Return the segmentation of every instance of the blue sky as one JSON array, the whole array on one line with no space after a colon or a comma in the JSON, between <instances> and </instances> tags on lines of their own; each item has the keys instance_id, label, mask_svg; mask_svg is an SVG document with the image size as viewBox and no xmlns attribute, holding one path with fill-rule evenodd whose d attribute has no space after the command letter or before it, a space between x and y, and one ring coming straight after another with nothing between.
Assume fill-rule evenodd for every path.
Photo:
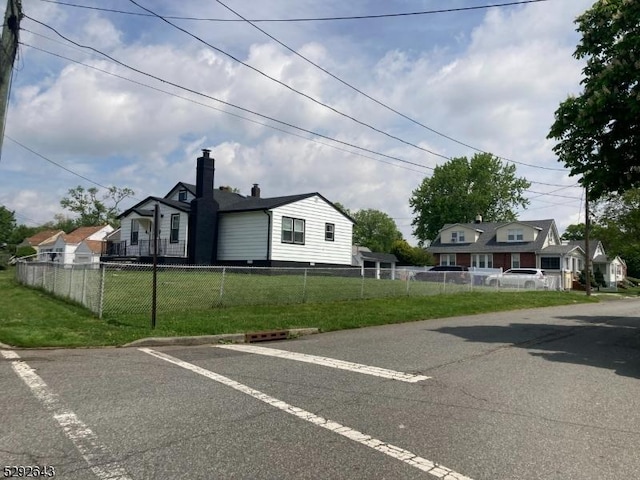
<instances>
[{"instance_id":1,"label":"blue sky","mask_svg":"<svg viewBox=\"0 0 640 480\"><path fill-rule=\"evenodd\" d=\"M159 19L68 6L39 0L23 0L22 44L16 65L5 134L28 148L101 185L133 188L136 194L124 208L149 195L164 195L177 181L194 182L195 160L202 148L211 148L216 159L216 185L232 185L248 195L252 183L259 183L264 197L317 191L351 209L374 208L387 212L412 244L409 198L425 176L449 157L474 155L475 151L418 126L372 102L304 61L245 22L170 20L203 41L199 41ZM468 145L518 162L517 174L531 180L530 206L518 213L523 220L554 218L561 229L580 220L582 192L556 159L546 138L557 105L570 93L580 93L581 64L572 57L578 39L573 19L592 5L590 0L550 0L540 3L479 10L379 19L305 22L261 22L255 24L292 49L381 102L435 130ZM48 221L63 211L58 203L70 187L93 185L5 138L0 166L0 203L16 213L19 223L32 225ZM374 1L228 0L224 4L250 19L313 18L411 12L495 3L475 0ZM235 16L216 1L135 1L163 16L231 19ZM404 143L340 116L243 66L215 49L223 51L302 92L358 120L401 139ZM290 124L376 152L368 154L222 105L210 96ZM121 66L95 52L75 46L35 20L49 26L75 42L95 48L129 66L190 90L185 91ZM145 13L128 0L78 1L68 3ZM296 135L266 127L265 123Z\"/></svg>"}]
</instances>

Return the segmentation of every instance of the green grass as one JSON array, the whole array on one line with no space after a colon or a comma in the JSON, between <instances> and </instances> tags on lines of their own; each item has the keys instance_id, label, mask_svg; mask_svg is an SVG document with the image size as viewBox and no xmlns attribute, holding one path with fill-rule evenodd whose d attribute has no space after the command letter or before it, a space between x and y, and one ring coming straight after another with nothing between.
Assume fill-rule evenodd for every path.
<instances>
[{"instance_id":1,"label":"green grass","mask_svg":"<svg viewBox=\"0 0 640 480\"><path fill-rule=\"evenodd\" d=\"M322 303L294 303L277 305L215 306L220 284L213 286L202 277L196 283L191 277L159 278L159 293L164 296L158 307L157 327L152 331L148 301L149 276L141 273L120 278L107 279L107 283L118 280L120 286L114 293L112 284L109 302L122 305L129 304L128 312L112 312L99 319L82 307L55 298L41 291L24 287L14 282L15 271L11 269L0 272L0 342L19 347L73 347L121 345L137 339L152 336L204 335L305 327L316 327L326 331L489 312L597 301L584 295L570 292L505 292L483 291L434 295L442 287L428 282L413 282L409 288L424 289L421 296L411 296L334 301ZM282 290L283 277L256 276L251 281L245 276L236 293L229 292L229 299L256 300L256 295L250 292L257 282L269 294L274 295ZM323 278L324 289L331 287L336 298L354 290L354 280L361 292L362 280ZM375 288L381 289L377 293L387 294L401 284L406 296L406 285L402 282L366 280L372 284L368 294L373 294ZM169 290L175 303L168 304L166 295Z\"/></svg>"}]
</instances>

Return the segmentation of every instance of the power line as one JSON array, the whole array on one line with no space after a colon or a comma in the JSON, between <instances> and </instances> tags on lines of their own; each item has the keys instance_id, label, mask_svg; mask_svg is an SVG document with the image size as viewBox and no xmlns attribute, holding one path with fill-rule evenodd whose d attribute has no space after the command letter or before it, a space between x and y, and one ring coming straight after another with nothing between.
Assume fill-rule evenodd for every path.
<instances>
[{"instance_id":1,"label":"power line","mask_svg":"<svg viewBox=\"0 0 640 480\"><path fill-rule=\"evenodd\" d=\"M257 68L243 61L231 54L207 42L201 38L185 29L173 23L160 15L141 5L134 0L128 0L133 4L157 17L174 28L182 32L214 50L237 62L262 76L307 99L335 113L360 125L368 128L387 137L413 147L420 150L448 160L449 157L420 146L396 136L358 119L299 90L271 76Z\"/></svg>"},{"instance_id":2,"label":"power line","mask_svg":"<svg viewBox=\"0 0 640 480\"><path fill-rule=\"evenodd\" d=\"M524 0L505 3L482 5L476 6L411 12L369 15L347 16L319 17L307 18L271 19L250 19L251 22L309 22L355 20L378 19L397 17L404 17L459 12L512 6L544 2L549 0ZM126 11L70 3L55 0L40 0L44 2L73 7L115 13L137 16L152 17L156 15L146 13ZM175 20L206 21L213 22L240 22L245 20L233 19L205 18L198 17L176 16L164 16L164 18Z\"/></svg>"},{"instance_id":3,"label":"power line","mask_svg":"<svg viewBox=\"0 0 640 480\"><path fill-rule=\"evenodd\" d=\"M483 153L490 153L440 132L401 112L385 103L373 97L334 74L293 49L246 18L220 0L216 0L216 2L244 21L292 53L336 80L354 91L386 109L415 124L437 135L478 152ZM500 159L512 163L534 168L555 171L566 171L565 169L541 166L508 159L503 157L497 156ZM130 1L135 4L133 0ZM430 150L426 150L432 153Z\"/></svg>"},{"instance_id":4,"label":"power line","mask_svg":"<svg viewBox=\"0 0 640 480\"><path fill-rule=\"evenodd\" d=\"M407 164L433 170L433 167L431 167L397 157L385 154L324 135L277 119L231 103L195 90L183 86L149 73L143 71L118 60L113 57L90 46L83 45L70 39L59 32L54 28L25 14L26 18L51 30L62 38L79 47L89 49L123 67L163 83L202 97L207 98L237 109L303 132L323 138L360 150L378 155Z\"/></svg>"},{"instance_id":5,"label":"power line","mask_svg":"<svg viewBox=\"0 0 640 480\"><path fill-rule=\"evenodd\" d=\"M48 54L132 83L162 93L238 118L247 121L290 135L351 154L419 173L423 172L357 152L349 150L311 138L271 125L206 104L132 79L128 78L70 58L20 41L23 45ZM434 167L419 164L372 150L363 148L340 140L282 122L213 97L193 91L175 84L176 87L248 112L320 137L355 148L363 150L401 162L406 163L434 171ZM65 40L70 41L75 45L84 48L89 48L107 57L116 63L165 83L171 83L132 68L90 47L84 47L62 36ZM567 188L573 187L529 180L529 183ZM50 40L56 41L43 35L24 29L28 32Z\"/></svg>"}]
</instances>

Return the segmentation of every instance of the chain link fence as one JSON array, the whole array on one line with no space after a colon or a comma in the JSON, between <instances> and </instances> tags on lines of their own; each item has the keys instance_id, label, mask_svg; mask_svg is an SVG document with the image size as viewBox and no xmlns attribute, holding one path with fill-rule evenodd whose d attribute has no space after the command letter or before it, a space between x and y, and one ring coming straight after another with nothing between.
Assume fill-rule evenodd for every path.
<instances>
[{"instance_id":1,"label":"chain link fence","mask_svg":"<svg viewBox=\"0 0 640 480\"><path fill-rule=\"evenodd\" d=\"M232 306L317 303L373 298L432 295L473 291L520 290L557 288L548 284L543 287L524 283L507 288L498 284L488 285L486 273L417 271L413 269L311 268L296 268L159 265L156 271L156 307L159 314L176 314L189 311ZM153 295L153 266L146 264L103 263L99 264L62 264L54 262L19 261L17 265L17 280L23 284L41 288L55 295L80 303L100 317L104 315L112 317L122 314L145 314L151 312Z\"/></svg>"}]
</instances>

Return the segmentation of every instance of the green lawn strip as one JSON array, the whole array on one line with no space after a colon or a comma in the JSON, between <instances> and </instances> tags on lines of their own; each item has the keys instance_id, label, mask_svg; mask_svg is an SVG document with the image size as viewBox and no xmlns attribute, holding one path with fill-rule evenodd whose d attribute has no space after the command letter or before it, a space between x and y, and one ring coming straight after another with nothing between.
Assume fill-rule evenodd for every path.
<instances>
[{"instance_id":1,"label":"green lawn strip","mask_svg":"<svg viewBox=\"0 0 640 480\"><path fill-rule=\"evenodd\" d=\"M588 298L583 293L563 292L491 292L484 291L450 294L341 301L326 303L294 303L283 305L256 305L225 307L215 307L205 301L200 308L158 310L156 330L150 328L150 312L146 307L137 313L110 313L100 320L83 308L53 297L46 293L21 286L14 281L14 270L0 271L0 342L20 347L73 347L121 345L140 338L149 337L204 335L306 327L316 327L323 331L327 331L496 311L541 307L597 301L594 297Z\"/></svg>"}]
</instances>

